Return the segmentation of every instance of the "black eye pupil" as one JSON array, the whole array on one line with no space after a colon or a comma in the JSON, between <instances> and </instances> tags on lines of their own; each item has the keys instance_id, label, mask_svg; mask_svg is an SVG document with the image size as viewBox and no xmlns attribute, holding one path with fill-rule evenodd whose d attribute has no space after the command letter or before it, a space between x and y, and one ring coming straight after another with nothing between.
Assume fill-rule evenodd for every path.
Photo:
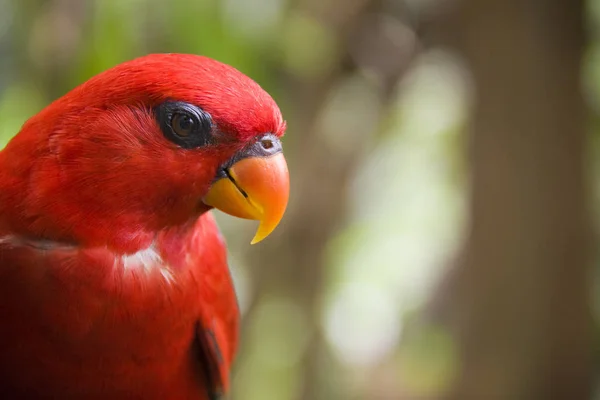
<instances>
[{"instance_id":1,"label":"black eye pupil","mask_svg":"<svg viewBox=\"0 0 600 400\"><path fill-rule=\"evenodd\" d=\"M193 121L191 117L183 117L179 119L179 127L184 130L188 130L192 128L194 122Z\"/></svg>"},{"instance_id":2,"label":"black eye pupil","mask_svg":"<svg viewBox=\"0 0 600 400\"><path fill-rule=\"evenodd\" d=\"M175 114L172 119L172 125L173 129L177 135L182 136L189 136L194 129L195 125L195 120L191 116L184 114Z\"/></svg>"}]
</instances>

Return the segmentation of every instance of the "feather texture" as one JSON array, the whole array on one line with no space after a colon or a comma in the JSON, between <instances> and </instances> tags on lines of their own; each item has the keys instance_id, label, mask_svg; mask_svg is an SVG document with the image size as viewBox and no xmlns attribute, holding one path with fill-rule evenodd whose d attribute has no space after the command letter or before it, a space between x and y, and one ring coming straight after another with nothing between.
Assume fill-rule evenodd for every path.
<instances>
[{"instance_id":1,"label":"feather texture","mask_svg":"<svg viewBox=\"0 0 600 400\"><path fill-rule=\"evenodd\" d=\"M238 329L238 315L235 296L226 263L226 253L212 216L206 212L194 225L170 230L159 235L153 248L127 257L118 256L104 248L81 249L75 246L57 244L40 246L13 238L0 243L0 319L4 322L0 334L0 392L3 398L82 398L199 399L208 398L207 387L212 391L223 390L228 377L206 375L207 361L212 370L227 375L236 348ZM215 340L207 346L218 346L221 358L208 360L201 353L207 331ZM209 377L212 382L202 382Z\"/></svg>"}]
</instances>

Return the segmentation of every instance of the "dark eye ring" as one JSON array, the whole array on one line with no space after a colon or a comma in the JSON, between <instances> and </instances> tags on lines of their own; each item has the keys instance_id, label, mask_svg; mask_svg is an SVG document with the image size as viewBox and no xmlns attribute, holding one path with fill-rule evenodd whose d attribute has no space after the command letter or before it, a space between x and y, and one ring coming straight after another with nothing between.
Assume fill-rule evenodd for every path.
<instances>
[{"instance_id":1,"label":"dark eye ring","mask_svg":"<svg viewBox=\"0 0 600 400\"><path fill-rule=\"evenodd\" d=\"M189 137L197 129L198 125L197 121L193 117L186 113L175 112L171 119L171 126L175 134L181 137Z\"/></svg>"},{"instance_id":2,"label":"dark eye ring","mask_svg":"<svg viewBox=\"0 0 600 400\"><path fill-rule=\"evenodd\" d=\"M165 138L183 148L190 149L208 145L214 141L212 135L214 127L211 115L195 105L189 103L178 101L166 101L157 106L155 110L157 121Z\"/></svg>"}]
</instances>

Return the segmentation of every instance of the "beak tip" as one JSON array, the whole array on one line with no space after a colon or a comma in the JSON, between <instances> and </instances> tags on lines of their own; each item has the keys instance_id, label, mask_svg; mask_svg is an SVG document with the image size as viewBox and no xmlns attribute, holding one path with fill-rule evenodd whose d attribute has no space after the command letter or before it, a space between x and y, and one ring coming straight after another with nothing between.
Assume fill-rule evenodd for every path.
<instances>
[{"instance_id":1,"label":"beak tip","mask_svg":"<svg viewBox=\"0 0 600 400\"><path fill-rule=\"evenodd\" d=\"M258 235L258 231L252 239L250 243L252 245L256 244L263 240L263 238Z\"/></svg>"},{"instance_id":2,"label":"beak tip","mask_svg":"<svg viewBox=\"0 0 600 400\"><path fill-rule=\"evenodd\" d=\"M252 245L256 244L262 241L267 237L269 236L272 231L275 227L274 225L271 229L266 230L261 226L259 226L259 227L253 238L250 243Z\"/></svg>"}]
</instances>

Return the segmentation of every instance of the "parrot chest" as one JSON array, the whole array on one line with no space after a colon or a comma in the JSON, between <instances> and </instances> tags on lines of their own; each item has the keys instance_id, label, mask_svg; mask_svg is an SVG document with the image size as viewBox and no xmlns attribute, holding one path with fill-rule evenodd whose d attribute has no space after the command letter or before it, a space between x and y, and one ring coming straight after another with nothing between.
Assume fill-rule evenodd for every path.
<instances>
[{"instance_id":1,"label":"parrot chest","mask_svg":"<svg viewBox=\"0 0 600 400\"><path fill-rule=\"evenodd\" d=\"M233 293L232 287L216 287L213 281L206 284L202 271L182 265L173 267L163 262L154 250L119 258L101 250L77 251L52 251L0 247L0 317L4 325L0 333L0 394L19 394L30 397L53 394L62 398L175 398L206 399L203 370L196 338L199 323L218 314L212 307L219 302L219 293ZM227 286L230 280L212 279Z\"/></svg>"}]
</instances>

